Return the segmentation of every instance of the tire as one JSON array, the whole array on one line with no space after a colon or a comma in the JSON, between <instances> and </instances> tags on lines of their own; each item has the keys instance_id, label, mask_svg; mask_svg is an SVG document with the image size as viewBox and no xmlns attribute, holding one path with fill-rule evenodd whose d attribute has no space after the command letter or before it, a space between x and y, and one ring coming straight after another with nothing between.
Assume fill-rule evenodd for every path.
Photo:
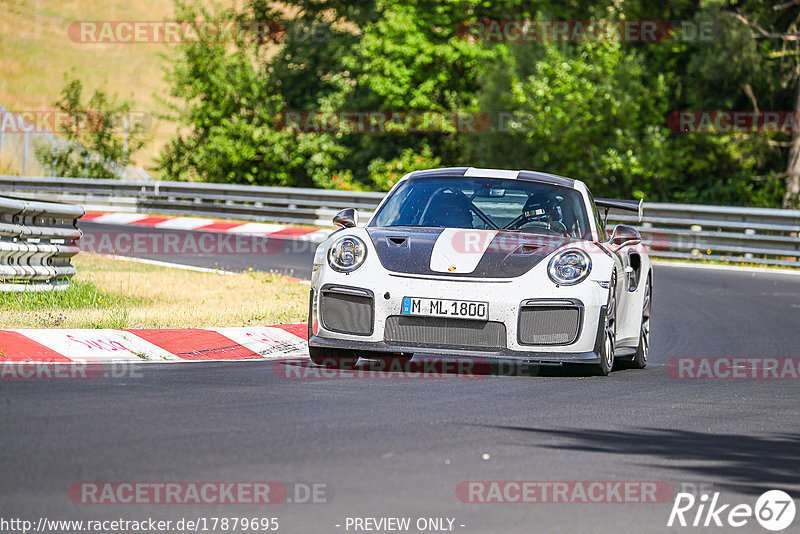
<instances>
[{"instance_id":1,"label":"tire","mask_svg":"<svg viewBox=\"0 0 800 534\"><path fill-rule=\"evenodd\" d=\"M350 370L354 368L359 360L359 356L356 352L351 350L337 349L318 347L309 347L310 359L316 365L332 369Z\"/></svg>"},{"instance_id":2,"label":"tire","mask_svg":"<svg viewBox=\"0 0 800 534\"><path fill-rule=\"evenodd\" d=\"M636 352L630 362L627 362L627 367L635 369L642 369L646 367L649 353L650 337L650 314L652 298L652 293L651 274L648 277L645 288L645 292L642 311L642 319L640 331L639 345Z\"/></svg>"},{"instance_id":3,"label":"tire","mask_svg":"<svg viewBox=\"0 0 800 534\"><path fill-rule=\"evenodd\" d=\"M606 306L606 311L600 348L600 363L593 366L595 374L601 376L607 376L612 370L614 366L614 356L616 333L616 273L614 273L609 287L609 299Z\"/></svg>"}]
</instances>

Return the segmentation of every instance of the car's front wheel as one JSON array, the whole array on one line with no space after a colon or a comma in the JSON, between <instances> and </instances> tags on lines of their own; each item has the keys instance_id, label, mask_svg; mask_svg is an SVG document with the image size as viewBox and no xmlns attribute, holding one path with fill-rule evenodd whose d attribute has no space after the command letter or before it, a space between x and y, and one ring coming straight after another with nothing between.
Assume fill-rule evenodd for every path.
<instances>
[{"instance_id":1,"label":"car's front wheel","mask_svg":"<svg viewBox=\"0 0 800 534\"><path fill-rule=\"evenodd\" d=\"M358 354L351 350L339 349L320 347L309 347L310 358L313 363L319 366L334 369L350 370L354 368L359 359Z\"/></svg>"},{"instance_id":2,"label":"car's front wheel","mask_svg":"<svg viewBox=\"0 0 800 534\"><path fill-rule=\"evenodd\" d=\"M594 366L597 374L602 376L606 376L610 373L614 366L614 356L616 332L616 275L612 273L612 277L609 289L609 298L606 307L606 312L604 318L602 337L600 347L600 363Z\"/></svg>"},{"instance_id":3,"label":"car's front wheel","mask_svg":"<svg viewBox=\"0 0 800 534\"><path fill-rule=\"evenodd\" d=\"M629 364L628 367L636 369L642 369L646 366L649 353L650 337L650 320L651 300L652 298L651 279L649 275L646 283L642 311L642 319L641 323L639 344L637 350Z\"/></svg>"}]
</instances>

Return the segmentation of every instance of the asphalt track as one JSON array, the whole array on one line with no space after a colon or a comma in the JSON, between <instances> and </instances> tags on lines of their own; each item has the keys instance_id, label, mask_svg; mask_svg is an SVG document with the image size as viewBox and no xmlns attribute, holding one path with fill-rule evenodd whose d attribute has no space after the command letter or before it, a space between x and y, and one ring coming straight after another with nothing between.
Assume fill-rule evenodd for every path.
<instances>
[{"instance_id":1,"label":"asphalt track","mask_svg":"<svg viewBox=\"0 0 800 534\"><path fill-rule=\"evenodd\" d=\"M186 265L232 271L245 271L251 268L275 272L300 278L310 279L313 256L317 243L282 237L252 237L242 236L242 244L237 248L235 241L236 236L218 234L220 240L229 239L230 249L223 247L218 241L198 253L183 245L187 243L185 236L191 236L196 244L208 232L190 231L156 228L145 228L126 225L109 225L86 222L79 222L79 226L84 232L84 236L92 234L92 251ZM142 241L143 245L138 247L129 239L118 240L118 236L127 236L145 233L149 238ZM163 245L166 235L181 236L180 244L176 247L170 248ZM87 247L90 241L84 237L82 247ZM108 240L104 242L104 236L108 236ZM111 246L103 246L107 242ZM149 236L161 236L155 238Z\"/></svg>"},{"instance_id":2,"label":"asphalt track","mask_svg":"<svg viewBox=\"0 0 800 534\"><path fill-rule=\"evenodd\" d=\"M703 531L666 526L673 501L654 504L582 503L558 504L472 504L459 501L455 490L462 481L665 481L676 490L692 485L719 492L722 503L753 505L766 489L783 489L797 499L800 494L800 415L798 380L694 380L670 378L665 369L669 359L688 356L800 357L800 276L701 269L660 264L655 267L651 359L646 370L615 371L608 377L585 378L555 369L538 376L488 376L436 379L285 379L288 368L308 365L302 361L154 365L142 366L136 375L96 380L0 380L0 518L47 519L164 519L230 517L279 517L280 533L346 533L347 517L410 517L413 525L417 518L454 518L454 533L536 532L549 533ZM70 500L68 488L81 481L264 481L327 485L328 503L260 505L79 505ZM311 253L282 253L246 262L260 269L295 267L295 276L302 276ZM225 268L237 268L236 259L202 258ZM736 532L766 532L753 518ZM798 532L799 517L787 532ZM708 530L729 533L728 527Z\"/></svg>"}]
</instances>

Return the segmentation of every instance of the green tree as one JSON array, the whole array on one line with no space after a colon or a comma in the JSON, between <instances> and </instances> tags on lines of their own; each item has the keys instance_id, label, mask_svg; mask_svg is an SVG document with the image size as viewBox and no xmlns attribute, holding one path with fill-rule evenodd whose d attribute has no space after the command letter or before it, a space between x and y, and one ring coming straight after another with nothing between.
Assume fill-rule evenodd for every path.
<instances>
[{"instance_id":1,"label":"green tree","mask_svg":"<svg viewBox=\"0 0 800 534\"><path fill-rule=\"evenodd\" d=\"M641 53L650 72L663 72L669 75L667 100L670 110L791 110L795 106L792 79L796 80L797 49L778 40L762 38L742 21L742 13L761 21L769 27L787 28L800 12L796 5L786 10L775 10L772 3L759 0L705 0L701 2L686 0L664 3L633 0L624 4L625 16L630 19L682 20L710 29L710 35L695 38L680 31L669 41L644 45L625 44ZM680 187L669 194L667 198L674 201L767 206L779 206L785 190L784 173L788 156L789 137L785 134L735 133L726 135L708 134L671 134L670 153L679 165Z\"/></svg>"},{"instance_id":2,"label":"green tree","mask_svg":"<svg viewBox=\"0 0 800 534\"><path fill-rule=\"evenodd\" d=\"M66 120L60 133L67 141L54 147L42 145L36 147L35 152L38 161L50 168L57 177L118 178L121 170L132 163L131 156L142 147L146 140L145 120L129 120L132 116L130 102L110 97L102 90L96 90L87 101L83 101L83 83L78 79L67 81L61 92L61 97L55 104L56 108L63 113Z\"/></svg>"},{"instance_id":3,"label":"green tree","mask_svg":"<svg viewBox=\"0 0 800 534\"><path fill-rule=\"evenodd\" d=\"M759 71L764 75L759 78L762 82L755 91L749 89L748 94L752 101L754 108L758 109L757 94L763 98L766 92L768 105L780 104L772 109L793 110L796 114L800 112L800 9L795 2L761 2L752 0L743 2L726 13L733 20L732 24L738 24L738 33L749 33L748 37L753 44L748 48L755 48L757 56L765 58L764 67ZM783 200L784 207L800 207L800 131L796 129L791 133L777 134L767 141L769 145L782 150L787 160L785 173L776 173L778 177L785 179L785 190Z\"/></svg>"},{"instance_id":4,"label":"green tree","mask_svg":"<svg viewBox=\"0 0 800 534\"><path fill-rule=\"evenodd\" d=\"M777 205L784 194L783 175L790 141L787 136L678 134L667 129L668 113L679 110L754 109L793 109L796 83L791 81L796 60L773 40L760 39L739 19L758 14L770 28L792 29L799 9L793 5L781 11L756 0L680 0L658 3L642 0L592 2L456 0L440 3L388 0L292 0L279 8L263 0L250 0L240 9L209 12L196 4L178 3L179 18L187 21L236 19L243 22L272 21L284 27L280 35L231 43L185 43L169 71L173 111L183 133L171 141L161 156L162 176L189 180L360 189L386 189L402 174L421 165L478 165L506 168L530 168L570 175L586 180L598 195L639 196L648 200ZM465 40L458 30L466 23L485 19L504 20L534 18L556 20L680 20L713 23L716 32L711 42L688 39L679 31L672 39L657 43L612 42L556 43L543 42L489 43ZM345 111L414 111L486 113L494 120L488 132L423 133L395 128L392 134L367 134L340 130L303 132L284 127L287 112L336 114Z\"/></svg>"},{"instance_id":5,"label":"green tree","mask_svg":"<svg viewBox=\"0 0 800 534\"><path fill-rule=\"evenodd\" d=\"M171 117L188 130L172 140L161 155L160 166L163 177L191 180L325 187L384 187L373 180L377 175L372 161L415 160L411 153L430 161L425 151L445 152L447 133L398 133L375 135L343 132L317 133L292 132L281 128L281 115L287 112L391 111L458 111L475 107L479 62L494 53L468 44L457 35L458 22L466 17L467 1L445 13L426 11L426 4L415 5L381 1L343 4L300 1L293 5L300 10L290 19L260 0L250 1L242 11L210 11L196 4L178 3L178 19L186 21L235 18L244 22L277 21L286 28L280 44L269 40L245 40L234 43L186 42L168 74L171 87Z\"/></svg>"},{"instance_id":6,"label":"green tree","mask_svg":"<svg viewBox=\"0 0 800 534\"><path fill-rule=\"evenodd\" d=\"M469 161L482 165L543 170L586 180L597 195L654 195L671 189L675 174L675 168L667 153L669 133L663 120L667 110L665 76L650 76L639 55L634 52L625 53L619 43L587 42L583 43L543 43L535 49L523 43L513 47L506 61L487 70L484 78L483 107L496 106L494 128L490 133L472 136L468 144Z\"/></svg>"}]
</instances>

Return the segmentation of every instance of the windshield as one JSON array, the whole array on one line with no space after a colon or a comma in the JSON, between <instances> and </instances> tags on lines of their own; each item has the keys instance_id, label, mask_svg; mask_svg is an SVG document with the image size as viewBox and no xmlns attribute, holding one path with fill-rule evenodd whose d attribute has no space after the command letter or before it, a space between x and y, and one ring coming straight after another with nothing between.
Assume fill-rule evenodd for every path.
<instances>
[{"instance_id":1,"label":"windshield","mask_svg":"<svg viewBox=\"0 0 800 534\"><path fill-rule=\"evenodd\" d=\"M407 226L483 229L496 229L549 234L580 238L590 235L589 223L580 193L572 189L538 182L492 178L445 178L430 177L408 179L391 192L386 201L378 211L371 225L380 227Z\"/></svg>"}]
</instances>

